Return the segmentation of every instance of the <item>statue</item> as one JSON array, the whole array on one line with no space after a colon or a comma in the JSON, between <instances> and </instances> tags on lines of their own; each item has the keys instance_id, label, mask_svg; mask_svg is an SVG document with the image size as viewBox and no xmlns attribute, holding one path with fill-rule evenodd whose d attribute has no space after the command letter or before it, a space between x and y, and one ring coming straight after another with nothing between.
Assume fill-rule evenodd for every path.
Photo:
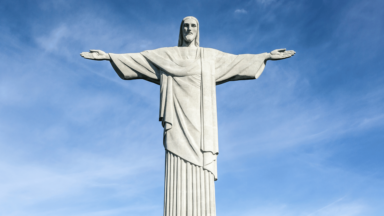
<instances>
[{"instance_id":1,"label":"statue","mask_svg":"<svg viewBox=\"0 0 384 216\"><path fill-rule=\"evenodd\" d=\"M180 28L178 46L145 51L140 53L114 54L108 54L100 50L92 50L80 54L83 58L94 60L109 60L117 74L124 80L142 79L160 85L160 108L159 119L164 129L164 135L163 144L166 152L164 206L164 216L216 216L214 181L218 179L217 172L218 140L216 98L216 86L230 81L256 79L260 76L264 69L267 60L278 60L292 57L296 52L283 49L274 50L270 53L235 55L226 53L210 48L203 48L199 46L199 22L195 17L189 16L182 20Z\"/></svg>"}]
</instances>

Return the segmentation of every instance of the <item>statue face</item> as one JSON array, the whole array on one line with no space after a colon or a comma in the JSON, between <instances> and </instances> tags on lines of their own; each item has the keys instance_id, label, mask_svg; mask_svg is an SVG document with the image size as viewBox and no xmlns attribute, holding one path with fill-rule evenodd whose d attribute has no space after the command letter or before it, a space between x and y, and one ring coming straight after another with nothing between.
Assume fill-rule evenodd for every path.
<instances>
[{"instance_id":1,"label":"statue face","mask_svg":"<svg viewBox=\"0 0 384 216\"><path fill-rule=\"evenodd\" d=\"M190 43L195 40L195 39L197 35L197 24L195 20L193 19L188 19L184 21L183 28L183 37L186 42Z\"/></svg>"}]
</instances>

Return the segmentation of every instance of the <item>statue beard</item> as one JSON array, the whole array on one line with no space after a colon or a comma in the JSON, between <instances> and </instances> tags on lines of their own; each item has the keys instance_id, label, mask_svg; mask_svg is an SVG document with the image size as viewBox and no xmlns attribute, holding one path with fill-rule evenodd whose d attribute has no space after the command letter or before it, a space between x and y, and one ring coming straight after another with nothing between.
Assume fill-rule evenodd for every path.
<instances>
[{"instance_id":1,"label":"statue beard","mask_svg":"<svg viewBox=\"0 0 384 216\"><path fill-rule=\"evenodd\" d=\"M191 34L189 34L185 36L184 39L187 43L190 43L194 41L195 37L195 35Z\"/></svg>"}]
</instances>

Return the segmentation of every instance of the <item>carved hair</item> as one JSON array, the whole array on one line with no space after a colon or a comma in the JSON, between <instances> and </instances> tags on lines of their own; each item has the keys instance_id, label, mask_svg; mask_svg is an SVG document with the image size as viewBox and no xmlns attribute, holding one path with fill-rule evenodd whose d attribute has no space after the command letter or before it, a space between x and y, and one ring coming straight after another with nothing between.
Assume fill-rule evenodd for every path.
<instances>
[{"instance_id":1,"label":"carved hair","mask_svg":"<svg viewBox=\"0 0 384 216\"><path fill-rule=\"evenodd\" d=\"M179 39L178 43L178 47L182 47L183 45L184 40L183 33L183 27L185 20L190 19L192 19L196 21L197 25L197 32L194 42L195 42L195 46L198 47L199 47L199 23L197 19L198 18L196 18L192 16L188 16L184 18L181 23L180 28Z\"/></svg>"}]
</instances>

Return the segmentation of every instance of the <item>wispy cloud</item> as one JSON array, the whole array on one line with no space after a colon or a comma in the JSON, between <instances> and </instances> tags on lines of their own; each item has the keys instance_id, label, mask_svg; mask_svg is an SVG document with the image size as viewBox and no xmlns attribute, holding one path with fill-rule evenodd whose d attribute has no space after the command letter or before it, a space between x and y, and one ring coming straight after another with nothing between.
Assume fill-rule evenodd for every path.
<instances>
[{"instance_id":1,"label":"wispy cloud","mask_svg":"<svg viewBox=\"0 0 384 216\"><path fill-rule=\"evenodd\" d=\"M257 2L258 3L264 5L268 5L276 1L277 0L256 0Z\"/></svg>"},{"instance_id":2,"label":"wispy cloud","mask_svg":"<svg viewBox=\"0 0 384 216\"><path fill-rule=\"evenodd\" d=\"M237 9L233 12L236 14L247 14L247 11L244 9Z\"/></svg>"},{"instance_id":3,"label":"wispy cloud","mask_svg":"<svg viewBox=\"0 0 384 216\"><path fill-rule=\"evenodd\" d=\"M313 213L308 214L307 216L326 216L330 215L347 216L361 216L365 215L364 211L368 208L364 204L360 203L353 203L355 202L349 203L338 203L342 200L338 200L320 209Z\"/></svg>"},{"instance_id":4,"label":"wispy cloud","mask_svg":"<svg viewBox=\"0 0 384 216\"><path fill-rule=\"evenodd\" d=\"M311 213L307 213L308 208L297 208L297 206L293 206L285 204L275 205L269 205L263 206L257 205L258 207L251 209L253 210L248 210L244 211L240 210L228 212L222 212L222 215L226 216L235 214L241 216L251 216L255 215L272 216L323 216L335 215L346 216L363 216L365 211L367 207L364 203L358 202L342 202L338 201L319 210L315 212Z\"/></svg>"},{"instance_id":5,"label":"wispy cloud","mask_svg":"<svg viewBox=\"0 0 384 216\"><path fill-rule=\"evenodd\" d=\"M63 44L61 44L65 38L69 37L71 33L67 28L66 26L60 26L56 28L46 36L44 36L37 38L37 41L41 47L42 47L47 51L54 52L52 51L60 52L59 48L66 46Z\"/></svg>"}]
</instances>

